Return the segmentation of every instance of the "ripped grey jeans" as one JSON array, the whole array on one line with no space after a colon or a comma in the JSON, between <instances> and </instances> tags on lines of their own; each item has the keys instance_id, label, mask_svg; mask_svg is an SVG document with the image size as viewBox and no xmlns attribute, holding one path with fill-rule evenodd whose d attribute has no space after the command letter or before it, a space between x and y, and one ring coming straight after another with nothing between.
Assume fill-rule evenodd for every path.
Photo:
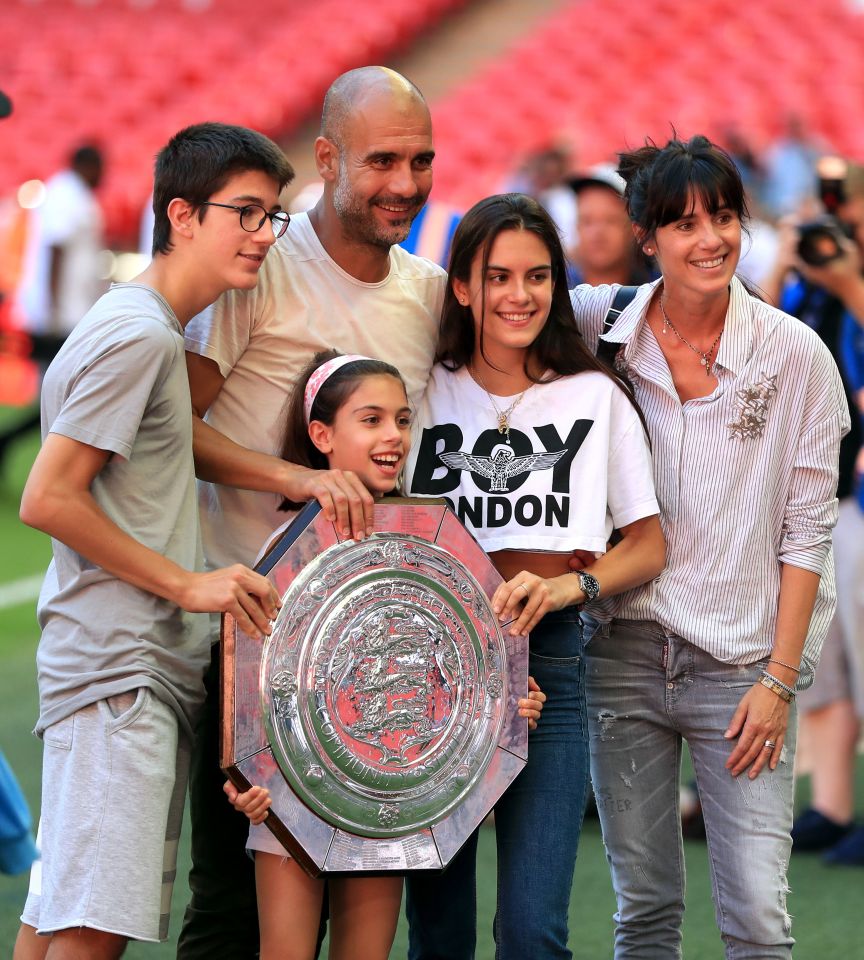
<instances>
[{"instance_id":1,"label":"ripped grey jeans","mask_svg":"<svg viewBox=\"0 0 864 960\"><path fill-rule=\"evenodd\" d=\"M793 765L796 719L793 705L782 759L774 773L766 767L754 782L744 773L735 780L723 766L733 747L722 735L743 694L758 678L765 661L743 666L728 666L653 622L618 621L598 627L586 650L586 685L593 785L617 899L614 960L672 960L680 957L685 875L679 811L679 784L682 741L686 739L693 759L705 821L717 921L729 960L791 958L793 941L786 901L793 807Z\"/></svg>"}]
</instances>

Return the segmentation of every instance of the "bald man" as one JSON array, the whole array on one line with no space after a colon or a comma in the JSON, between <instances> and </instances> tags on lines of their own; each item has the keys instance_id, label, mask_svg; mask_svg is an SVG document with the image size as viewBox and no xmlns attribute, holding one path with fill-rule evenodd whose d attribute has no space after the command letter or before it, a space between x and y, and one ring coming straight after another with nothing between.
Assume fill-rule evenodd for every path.
<instances>
[{"instance_id":1,"label":"bald man","mask_svg":"<svg viewBox=\"0 0 864 960\"><path fill-rule=\"evenodd\" d=\"M353 474L310 470L281 460L284 406L300 370L317 351L330 348L382 358L399 367L413 402L420 398L432 364L446 276L439 266L399 248L431 191L433 150L430 114L421 94L407 79L384 67L364 67L339 76L326 95L314 157L325 188L315 208L295 216L262 265L256 290L225 296L186 327L187 358L195 416L195 451L205 556L209 565L222 566L222 558L251 563L285 515L276 511L283 495L294 501L319 500L326 514L347 532L366 533L371 516L372 498ZM190 779L193 866L190 876L192 895L178 949L178 958L237 959L257 956L258 932L251 861L245 856L246 819L231 809L221 792L222 777L218 765L218 623L213 622L213 659L207 681L209 695L197 731L198 741Z\"/></svg>"}]
</instances>

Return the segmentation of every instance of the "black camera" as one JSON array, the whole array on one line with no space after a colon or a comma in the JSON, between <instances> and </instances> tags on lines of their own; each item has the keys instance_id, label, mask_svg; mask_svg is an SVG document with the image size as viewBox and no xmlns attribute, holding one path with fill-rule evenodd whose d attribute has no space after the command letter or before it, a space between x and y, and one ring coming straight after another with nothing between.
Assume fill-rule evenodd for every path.
<instances>
[{"instance_id":1,"label":"black camera","mask_svg":"<svg viewBox=\"0 0 864 960\"><path fill-rule=\"evenodd\" d=\"M843 244L852 234L851 230L835 216L838 209L846 200L845 184L848 168L846 161L839 157L825 156L818 161L817 167L819 199L827 212L825 216L799 226L798 255L803 262L811 266L822 266L843 256Z\"/></svg>"},{"instance_id":2,"label":"black camera","mask_svg":"<svg viewBox=\"0 0 864 960\"><path fill-rule=\"evenodd\" d=\"M844 255L843 243L850 235L847 226L831 215L803 224L798 228L799 232L797 251L798 255L803 262L811 266L820 267Z\"/></svg>"}]
</instances>

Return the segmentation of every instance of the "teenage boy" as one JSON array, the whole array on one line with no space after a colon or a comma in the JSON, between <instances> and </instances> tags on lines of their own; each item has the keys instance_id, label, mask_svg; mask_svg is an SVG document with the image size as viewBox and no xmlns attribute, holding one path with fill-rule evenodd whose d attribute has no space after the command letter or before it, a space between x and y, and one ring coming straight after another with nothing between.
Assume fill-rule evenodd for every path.
<instances>
[{"instance_id":1,"label":"teenage boy","mask_svg":"<svg viewBox=\"0 0 864 960\"><path fill-rule=\"evenodd\" d=\"M21 504L21 520L52 535L54 555L37 606L42 635L37 655L40 713L35 733L43 739L42 847L41 882L36 872L22 917L15 958L119 958L129 938L154 941L166 938L193 719L203 697L202 674L209 660L208 619L193 613L230 612L244 631L262 637L280 602L269 582L242 565L200 574L202 569L193 465L191 402L184 361L183 330L187 322L229 288L252 289L267 252L288 222L277 197L294 173L280 149L260 133L209 122L181 130L158 155L155 168L153 261L132 283L113 285L75 328L46 374L42 395L43 445L28 478Z\"/></svg>"}]
</instances>

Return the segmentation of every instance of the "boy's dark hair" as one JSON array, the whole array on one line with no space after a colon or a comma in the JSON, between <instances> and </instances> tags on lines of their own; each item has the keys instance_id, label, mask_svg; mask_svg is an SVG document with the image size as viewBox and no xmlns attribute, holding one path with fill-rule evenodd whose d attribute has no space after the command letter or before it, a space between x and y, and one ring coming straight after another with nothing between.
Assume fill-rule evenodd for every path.
<instances>
[{"instance_id":1,"label":"boy's dark hair","mask_svg":"<svg viewBox=\"0 0 864 960\"><path fill-rule=\"evenodd\" d=\"M281 456L286 461L315 469L328 469L328 459L312 442L309 436L304 406L305 391L307 383L314 372L325 363L342 355L338 350L318 352L302 371L296 383L287 408L285 434ZM366 358L346 363L327 378L317 392L310 413L310 420L317 420L329 426L333 424L338 411L356 390L362 380L369 376L384 375L392 376L404 386L402 376L396 367L381 360ZM285 498L280 504L278 510L298 510L303 504Z\"/></svg>"},{"instance_id":2,"label":"boy's dark hair","mask_svg":"<svg viewBox=\"0 0 864 960\"><path fill-rule=\"evenodd\" d=\"M738 168L729 155L703 135L697 135L684 142L678 138L674 137L661 149L649 138L643 147L619 154L618 172L626 182L625 199L629 216L638 229L640 245L650 238L658 228L680 219L688 214L693 197L699 197L708 213L713 214L724 208L734 211L743 227L749 218L745 192Z\"/></svg>"},{"instance_id":3,"label":"boy's dark hair","mask_svg":"<svg viewBox=\"0 0 864 960\"><path fill-rule=\"evenodd\" d=\"M524 230L535 234L548 250L552 272L552 298L549 316L542 330L525 355L524 372L530 381L543 382L589 370L599 371L612 378L624 391L642 418L631 388L615 371L592 354L577 329L566 278L566 260L557 228L548 213L535 199L523 194L513 193L491 196L475 204L460 221L452 241L449 266L449 282L445 291L436 360L447 369L455 371L469 364L475 345L475 327L471 307L459 304L452 286L453 279L469 282L473 261L479 252L481 259L481 277L485 277L491 249L497 236L507 230ZM485 313L485 281L481 295L481 315ZM532 371L546 371L540 380ZM481 324L480 349L483 350L483 329Z\"/></svg>"},{"instance_id":4,"label":"boy's dark hair","mask_svg":"<svg viewBox=\"0 0 864 960\"><path fill-rule=\"evenodd\" d=\"M202 205L234 175L248 171L261 171L275 180L280 190L294 178L294 171L281 149L266 136L248 128L214 122L191 125L178 132L158 154L155 163L153 202L154 221L152 254L168 254L172 248L171 228L167 213L168 206L173 198L182 198L198 210L199 221L203 221L207 208Z\"/></svg>"}]
</instances>

